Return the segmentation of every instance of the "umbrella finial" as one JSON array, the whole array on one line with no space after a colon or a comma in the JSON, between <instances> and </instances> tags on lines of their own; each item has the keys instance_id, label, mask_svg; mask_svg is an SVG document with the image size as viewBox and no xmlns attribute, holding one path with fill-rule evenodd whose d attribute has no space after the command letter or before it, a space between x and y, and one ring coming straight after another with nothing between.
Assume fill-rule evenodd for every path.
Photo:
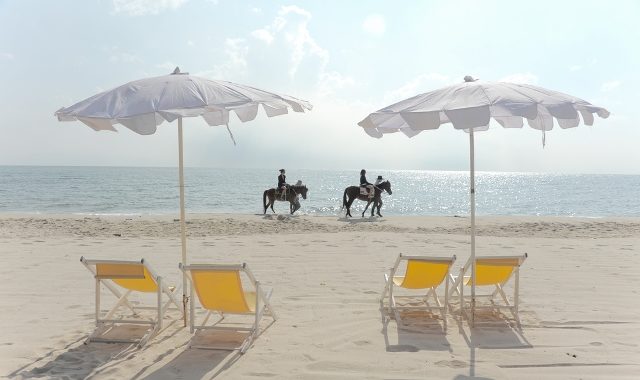
<instances>
[{"instance_id":1,"label":"umbrella finial","mask_svg":"<svg viewBox=\"0 0 640 380\"><path fill-rule=\"evenodd\" d=\"M474 82L478 80L479 79L474 79L472 76L468 75L464 77L464 81L467 82Z\"/></svg>"},{"instance_id":2,"label":"umbrella finial","mask_svg":"<svg viewBox=\"0 0 640 380\"><path fill-rule=\"evenodd\" d=\"M186 72L181 72L178 66L176 66L176 67L172 73L170 74L173 75L187 75L190 73Z\"/></svg>"}]
</instances>

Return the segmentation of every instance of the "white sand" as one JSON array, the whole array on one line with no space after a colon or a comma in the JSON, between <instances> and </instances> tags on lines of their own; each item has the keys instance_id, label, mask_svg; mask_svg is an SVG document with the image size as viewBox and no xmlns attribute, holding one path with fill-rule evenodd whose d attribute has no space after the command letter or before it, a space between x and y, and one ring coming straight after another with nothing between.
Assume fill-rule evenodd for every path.
<instances>
[{"instance_id":1,"label":"white sand","mask_svg":"<svg viewBox=\"0 0 640 380\"><path fill-rule=\"evenodd\" d=\"M414 254L458 255L454 273L469 257L468 218L447 217L387 217L373 221L357 218L347 221L332 217L265 218L261 215L210 215L188 216L190 262L247 262L261 283L274 288L273 305L281 318L264 332L244 356L186 348L191 335L176 322L141 349L122 344L81 343L93 329L94 281L79 261L81 255L93 258L147 259L168 281L179 282L178 262L180 257L179 224L171 217L104 217L4 215L0 217L1 294L0 339L0 375L10 378L177 379L221 378L334 379L540 379L637 379L640 375L640 219L512 218L480 218L478 222L477 254L530 254L521 271L521 306L522 332L502 324L471 329L450 313L447 333L436 327L420 327L413 331L398 330L394 319L383 325L377 301L383 286L383 274L400 252Z\"/></svg>"}]
</instances>

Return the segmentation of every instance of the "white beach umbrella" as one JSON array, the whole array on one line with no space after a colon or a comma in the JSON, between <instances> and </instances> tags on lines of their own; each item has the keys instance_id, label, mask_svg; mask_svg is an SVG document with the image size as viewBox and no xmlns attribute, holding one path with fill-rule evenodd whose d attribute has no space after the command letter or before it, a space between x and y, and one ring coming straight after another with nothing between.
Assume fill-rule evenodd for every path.
<instances>
[{"instance_id":1,"label":"white beach umbrella","mask_svg":"<svg viewBox=\"0 0 640 380\"><path fill-rule=\"evenodd\" d=\"M290 107L295 113L313 109L309 102L289 96L276 94L251 87L224 81L206 79L183 73L177 67L172 74L168 75L143 79L127 83L111 90L100 93L66 108L62 108L55 113L59 121L80 121L97 131L105 130L116 131L114 124L120 124L141 135L154 134L161 123L178 120L179 181L182 254L182 264L187 265L184 195L182 118L200 116L211 126L226 125L228 130L229 114L232 110L242 122L254 120L261 105L268 117L287 114ZM186 309L186 277L183 277L183 295Z\"/></svg>"},{"instance_id":2,"label":"white beach umbrella","mask_svg":"<svg viewBox=\"0 0 640 380\"><path fill-rule=\"evenodd\" d=\"M437 129L442 124L451 123L455 129L463 130L469 134L470 154L470 198L472 281L472 326L474 321L476 300L475 293L475 199L474 156L474 132L487 130L492 118L505 128L521 128L525 117L529 126L542 132L544 145L544 132L553 129L554 119L562 129L579 126L581 114L584 125L592 125L594 120L593 113L605 119L610 115L606 109L595 106L581 99L558 92L531 85L500 82L479 82L466 75L464 83L454 85L411 97L370 114L358 124L370 136L379 138L388 133L401 132L410 138L425 130Z\"/></svg>"}]
</instances>

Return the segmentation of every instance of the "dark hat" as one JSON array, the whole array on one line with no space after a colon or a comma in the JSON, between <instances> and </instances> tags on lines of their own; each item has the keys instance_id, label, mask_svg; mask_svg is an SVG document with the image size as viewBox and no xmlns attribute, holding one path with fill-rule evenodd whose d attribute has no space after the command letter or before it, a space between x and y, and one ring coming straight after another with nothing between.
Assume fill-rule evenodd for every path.
<instances>
[{"instance_id":1,"label":"dark hat","mask_svg":"<svg viewBox=\"0 0 640 380\"><path fill-rule=\"evenodd\" d=\"M383 178L380 174L377 178L378 180L382 180Z\"/></svg>"},{"instance_id":2,"label":"dark hat","mask_svg":"<svg viewBox=\"0 0 640 380\"><path fill-rule=\"evenodd\" d=\"M281 173L286 171L284 170L286 169L280 169L279 172L281 172Z\"/></svg>"},{"instance_id":3,"label":"dark hat","mask_svg":"<svg viewBox=\"0 0 640 380\"><path fill-rule=\"evenodd\" d=\"M360 172L361 174L366 173L366 170L364 169L363 168Z\"/></svg>"}]
</instances>

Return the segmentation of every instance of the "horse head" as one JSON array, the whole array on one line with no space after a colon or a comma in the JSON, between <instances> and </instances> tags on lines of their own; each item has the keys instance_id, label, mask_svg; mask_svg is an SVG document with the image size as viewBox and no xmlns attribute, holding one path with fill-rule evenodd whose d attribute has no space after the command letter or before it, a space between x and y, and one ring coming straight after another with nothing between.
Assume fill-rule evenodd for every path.
<instances>
[{"instance_id":1,"label":"horse head","mask_svg":"<svg viewBox=\"0 0 640 380\"><path fill-rule=\"evenodd\" d=\"M390 181L386 180L377 185L377 186L385 191L390 195L392 194L391 185Z\"/></svg>"},{"instance_id":2,"label":"horse head","mask_svg":"<svg viewBox=\"0 0 640 380\"><path fill-rule=\"evenodd\" d=\"M302 196L302 198L306 200L307 198L307 193L308 189L305 184L299 188L300 193Z\"/></svg>"}]
</instances>

